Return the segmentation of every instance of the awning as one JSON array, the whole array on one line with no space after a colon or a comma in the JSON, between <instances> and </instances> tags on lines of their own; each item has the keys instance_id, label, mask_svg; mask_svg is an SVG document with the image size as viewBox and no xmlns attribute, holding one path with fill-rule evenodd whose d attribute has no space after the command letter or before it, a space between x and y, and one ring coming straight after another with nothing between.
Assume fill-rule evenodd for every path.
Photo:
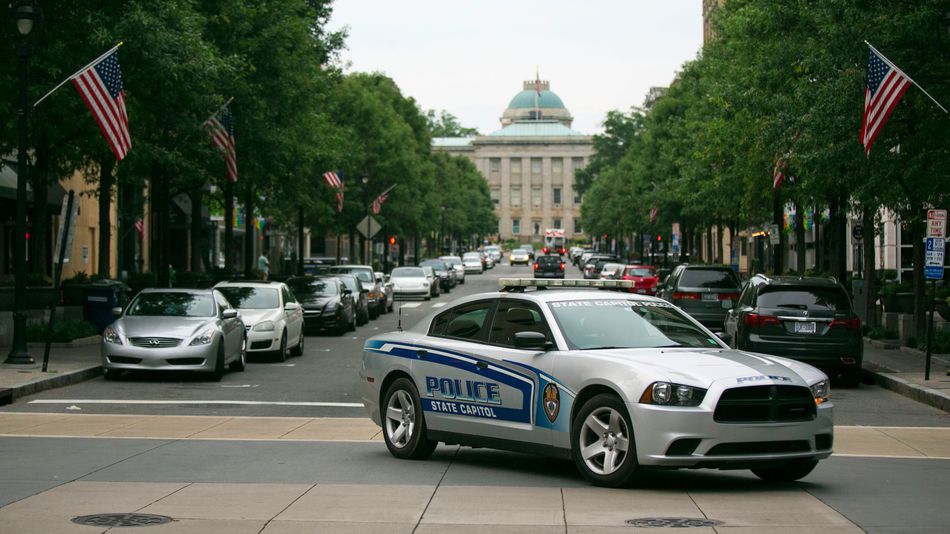
<instances>
[{"instance_id":1,"label":"awning","mask_svg":"<svg viewBox=\"0 0 950 534\"><path fill-rule=\"evenodd\" d=\"M4 158L0 160L0 199L8 199L15 202L17 198L17 183L16 162ZM54 208L57 212L62 205L62 201L66 193L65 189L57 182L48 186L47 202L47 206ZM31 184L27 182L27 196L28 202L33 202L33 194Z\"/></svg>"}]
</instances>

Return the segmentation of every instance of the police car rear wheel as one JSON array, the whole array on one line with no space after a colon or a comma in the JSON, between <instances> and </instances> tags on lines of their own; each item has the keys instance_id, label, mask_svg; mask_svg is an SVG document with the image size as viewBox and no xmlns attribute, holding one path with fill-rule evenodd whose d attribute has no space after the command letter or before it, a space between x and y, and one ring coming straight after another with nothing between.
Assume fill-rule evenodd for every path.
<instances>
[{"instance_id":1,"label":"police car rear wheel","mask_svg":"<svg viewBox=\"0 0 950 534\"><path fill-rule=\"evenodd\" d=\"M619 487L630 483L638 472L638 466L631 422L621 399L611 394L600 394L585 402L575 417L572 426L572 455L578 469L587 480L596 485L611 487Z\"/></svg>"},{"instance_id":2,"label":"police car rear wheel","mask_svg":"<svg viewBox=\"0 0 950 534\"><path fill-rule=\"evenodd\" d=\"M399 378L392 383L388 389L384 398L385 410L383 418L384 439L389 450L394 456L405 459L423 459L429 456L436 448L437 442L427 439L425 421L417 389L413 383L408 378Z\"/></svg>"},{"instance_id":3,"label":"police car rear wheel","mask_svg":"<svg viewBox=\"0 0 950 534\"><path fill-rule=\"evenodd\" d=\"M805 477L816 467L818 460L810 459L797 459L791 461L784 466L776 468L764 468L752 469L752 472L761 479L768 482L790 482L798 480Z\"/></svg>"}]
</instances>

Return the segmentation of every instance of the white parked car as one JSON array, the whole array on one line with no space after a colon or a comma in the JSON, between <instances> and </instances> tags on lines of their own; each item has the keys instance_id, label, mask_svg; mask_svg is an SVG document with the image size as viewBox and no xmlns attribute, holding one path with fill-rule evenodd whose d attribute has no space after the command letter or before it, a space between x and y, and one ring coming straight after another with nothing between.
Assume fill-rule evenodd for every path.
<instances>
[{"instance_id":1,"label":"white parked car","mask_svg":"<svg viewBox=\"0 0 950 534\"><path fill-rule=\"evenodd\" d=\"M305 344L303 308L292 294L287 285L281 282L220 282L215 286L241 314L247 331L247 353L270 353L275 355L279 361L284 361L288 355L299 356L303 354Z\"/></svg>"},{"instance_id":2,"label":"white parked car","mask_svg":"<svg viewBox=\"0 0 950 534\"><path fill-rule=\"evenodd\" d=\"M502 259L502 250L500 246L494 245L489 245L484 247L485 252L489 254L490 257L495 264L500 264Z\"/></svg>"},{"instance_id":3,"label":"white parked car","mask_svg":"<svg viewBox=\"0 0 950 534\"><path fill-rule=\"evenodd\" d=\"M447 255L449 256L442 256L438 259L444 261L452 267L456 274L456 279L459 284L465 284L465 268L461 258L458 256Z\"/></svg>"},{"instance_id":4,"label":"white parked car","mask_svg":"<svg viewBox=\"0 0 950 534\"><path fill-rule=\"evenodd\" d=\"M390 275L390 281L393 285L393 293L395 298L416 297L421 297L429 301L431 297L431 283L428 278L425 271L420 267L396 267Z\"/></svg>"},{"instance_id":5,"label":"white parked car","mask_svg":"<svg viewBox=\"0 0 950 534\"><path fill-rule=\"evenodd\" d=\"M580 473L594 485L623 486L647 469L689 468L748 469L765 481L794 481L806 476L832 452L834 426L828 376L812 366L791 359L730 349L713 333L668 302L650 296L576 289L582 287L632 288L632 281L501 279L502 291L466 296L434 312L408 330L378 335L365 341L360 377L362 400L372 420L382 427L386 446L397 458L422 459L432 453L438 442L540 453L572 459ZM531 286L543 286L558 290L528 291Z\"/></svg>"},{"instance_id":6,"label":"white parked car","mask_svg":"<svg viewBox=\"0 0 950 534\"><path fill-rule=\"evenodd\" d=\"M465 272L470 273L481 274L484 268L482 262L482 258L480 252L470 252L463 254L462 259Z\"/></svg>"}]
</instances>

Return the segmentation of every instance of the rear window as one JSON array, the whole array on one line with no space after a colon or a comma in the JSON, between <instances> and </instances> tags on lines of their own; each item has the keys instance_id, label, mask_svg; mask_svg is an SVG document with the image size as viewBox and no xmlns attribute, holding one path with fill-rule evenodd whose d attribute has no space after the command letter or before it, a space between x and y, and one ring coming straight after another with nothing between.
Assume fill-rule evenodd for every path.
<instances>
[{"instance_id":1,"label":"rear window","mask_svg":"<svg viewBox=\"0 0 950 534\"><path fill-rule=\"evenodd\" d=\"M547 266L548 265L558 265L562 262L559 257L549 256L541 256L536 260L539 265Z\"/></svg>"},{"instance_id":2,"label":"rear window","mask_svg":"<svg viewBox=\"0 0 950 534\"><path fill-rule=\"evenodd\" d=\"M843 290L836 288L776 288L772 290L766 290L758 296L757 306L767 308L779 308L817 310L830 310L846 312L851 312L851 305L849 297Z\"/></svg>"},{"instance_id":3,"label":"rear window","mask_svg":"<svg viewBox=\"0 0 950 534\"><path fill-rule=\"evenodd\" d=\"M690 269L686 269L681 276L679 286L683 287L700 288L737 289L739 285L738 279L732 270Z\"/></svg>"},{"instance_id":4,"label":"rear window","mask_svg":"<svg viewBox=\"0 0 950 534\"><path fill-rule=\"evenodd\" d=\"M630 276L637 276L644 277L653 276L657 276L656 271L650 268L644 267L627 267L625 271L625 275Z\"/></svg>"}]
</instances>

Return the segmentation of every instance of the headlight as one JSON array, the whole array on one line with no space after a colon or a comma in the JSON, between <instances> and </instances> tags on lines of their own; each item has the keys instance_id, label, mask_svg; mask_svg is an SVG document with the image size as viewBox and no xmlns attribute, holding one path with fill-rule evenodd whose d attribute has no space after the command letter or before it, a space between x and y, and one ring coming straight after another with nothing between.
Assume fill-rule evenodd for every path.
<instances>
[{"instance_id":1,"label":"headlight","mask_svg":"<svg viewBox=\"0 0 950 534\"><path fill-rule=\"evenodd\" d=\"M816 405L820 405L828 400L830 396L830 387L828 381L822 381L810 386L810 388L815 399Z\"/></svg>"},{"instance_id":2,"label":"headlight","mask_svg":"<svg viewBox=\"0 0 950 534\"><path fill-rule=\"evenodd\" d=\"M103 332L103 338L105 341L119 345L123 344L119 336L115 330L110 326L105 328Z\"/></svg>"},{"instance_id":3,"label":"headlight","mask_svg":"<svg viewBox=\"0 0 950 534\"><path fill-rule=\"evenodd\" d=\"M423 283L424 287L428 287L430 282L426 281Z\"/></svg>"},{"instance_id":4,"label":"headlight","mask_svg":"<svg viewBox=\"0 0 950 534\"><path fill-rule=\"evenodd\" d=\"M369 293L369 297L370 299L374 299L376 298L376 294L374 291L370 291Z\"/></svg>"},{"instance_id":5,"label":"headlight","mask_svg":"<svg viewBox=\"0 0 950 534\"><path fill-rule=\"evenodd\" d=\"M253 331L259 331L257 332L266 331L272 331L275 329L275 325L273 321L264 321L259 323L252 328Z\"/></svg>"},{"instance_id":6,"label":"headlight","mask_svg":"<svg viewBox=\"0 0 950 534\"><path fill-rule=\"evenodd\" d=\"M670 406L698 406L704 398L707 390L702 388L660 381L652 384L645 389L640 399L640 403Z\"/></svg>"},{"instance_id":7,"label":"headlight","mask_svg":"<svg viewBox=\"0 0 950 534\"><path fill-rule=\"evenodd\" d=\"M195 337L189 345L191 346L204 345L209 344L213 341L214 335L214 329L208 329Z\"/></svg>"}]
</instances>

